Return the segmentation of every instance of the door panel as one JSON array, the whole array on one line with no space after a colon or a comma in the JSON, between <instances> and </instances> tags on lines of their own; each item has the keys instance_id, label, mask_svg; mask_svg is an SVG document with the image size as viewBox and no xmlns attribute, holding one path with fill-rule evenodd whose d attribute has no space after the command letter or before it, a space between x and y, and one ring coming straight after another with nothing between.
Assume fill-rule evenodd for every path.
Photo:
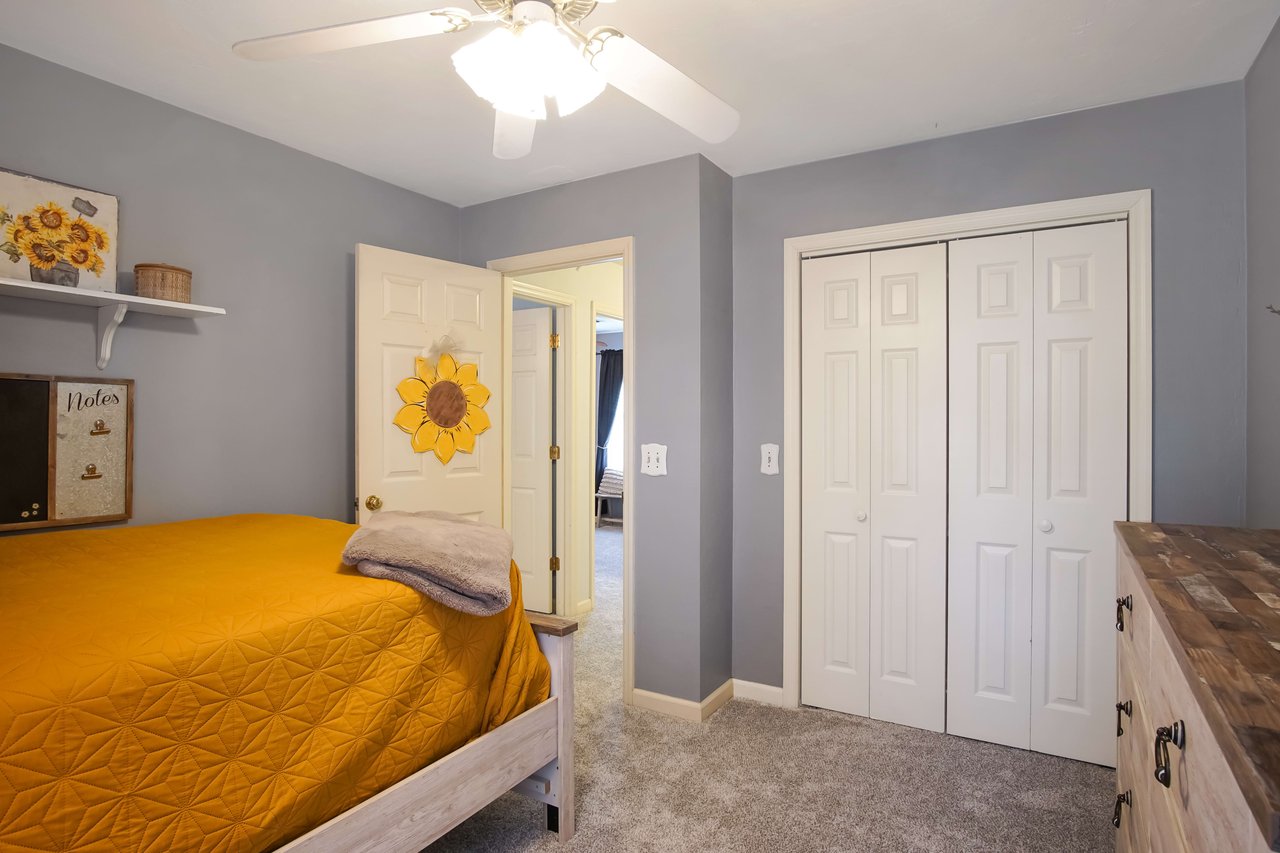
<instances>
[{"instance_id":1,"label":"door panel","mask_svg":"<svg viewBox=\"0 0 1280 853\"><path fill-rule=\"evenodd\" d=\"M802 430L802 653L801 702L863 716L869 713L869 662L870 540L867 523L857 518L869 511L870 406L870 271L868 254L805 260L802 275L802 396L805 413Z\"/></svg>"},{"instance_id":2,"label":"door panel","mask_svg":"<svg viewBox=\"0 0 1280 853\"><path fill-rule=\"evenodd\" d=\"M386 510L443 510L496 525L502 525L501 416L501 278L495 272L360 244L356 254L357 295L356 354L356 465L358 521L367 521L373 511L366 507L368 497L377 496ZM477 436L473 453L457 452L443 465L432 452L414 453L410 437L392 422L404 404L396 390L401 381L415 375L415 358L429 358L429 349L448 335L456 346L451 351L458 362L478 365L478 380L492 392L483 410L492 427Z\"/></svg>"},{"instance_id":3,"label":"door panel","mask_svg":"<svg viewBox=\"0 0 1280 853\"><path fill-rule=\"evenodd\" d=\"M961 240L951 243L949 263L949 390L949 534L947 731L963 736L1022 748L1030 746L1032 538L1032 471L1033 237L1028 233Z\"/></svg>"},{"instance_id":4,"label":"door panel","mask_svg":"<svg viewBox=\"0 0 1280 853\"><path fill-rule=\"evenodd\" d=\"M1114 767L1115 633L1113 625L1116 582L1113 522L1127 518L1127 340L1128 332L1127 227L1119 222L1037 232L1034 236L1035 358L1033 476L1035 480L1033 546L1031 749Z\"/></svg>"},{"instance_id":5,"label":"door panel","mask_svg":"<svg viewBox=\"0 0 1280 853\"><path fill-rule=\"evenodd\" d=\"M553 555L552 516L552 464L548 450L552 444L552 397L553 391L550 341L553 308L546 307L513 311L511 342L511 529L514 545L514 557L522 575L526 609L549 613L552 609L550 559Z\"/></svg>"},{"instance_id":6,"label":"door panel","mask_svg":"<svg viewBox=\"0 0 1280 853\"><path fill-rule=\"evenodd\" d=\"M871 316L879 321L871 331L871 457L871 503L869 519L871 533L870 626L870 715L875 718L938 731L944 730L946 645L947 357L946 246L940 244L870 253Z\"/></svg>"}]
</instances>

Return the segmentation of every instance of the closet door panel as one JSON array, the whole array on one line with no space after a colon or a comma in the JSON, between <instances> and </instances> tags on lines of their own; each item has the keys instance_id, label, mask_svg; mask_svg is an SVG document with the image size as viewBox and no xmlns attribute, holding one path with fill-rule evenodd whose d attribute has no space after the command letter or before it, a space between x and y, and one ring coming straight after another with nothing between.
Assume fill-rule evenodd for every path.
<instances>
[{"instance_id":1,"label":"closet door panel","mask_svg":"<svg viewBox=\"0 0 1280 853\"><path fill-rule=\"evenodd\" d=\"M1127 518L1128 280L1126 224L1115 222L1037 232L1034 237L1035 354L1034 525L1031 748L1114 767L1115 638L1114 623L1115 573L1114 522Z\"/></svg>"},{"instance_id":2,"label":"closet door panel","mask_svg":"<svg viewBox=\"0 0 1280 853\"><path fill-rule=\"evenodd\" d=\"M861 254L804 261L802 272L802 504L802 638L801 697L802 703L865 716L869 713L869 634L871 539L866 518L870 505L870 325L870 256Z\"/></svg>"},{"instance_id":3,"label":"closet door panel","mask_svg":"<svg viewBox=\"0 0 1280 853\"><path fill-rule=\"evenodd\" d=\"M875 324L871 334L870 442L871 478L870 713L875 718L942 732L945 718L946 530L946 413L947 383L946 246L937 245L873 252L870 258L870 314Z\"/></svg>"},{"instance_id":4,"label":"closet door panel","mask_svg":"<svg viewBox=\"0 0 1280 853\"><path fill-rule=\"evenodd\" d=\"M1024 749L1030 747L1033 488L1032 479L1033 236L1029 233L960 240L949 244L949 527L947 732Z\"/></svg>"}]
</instances>

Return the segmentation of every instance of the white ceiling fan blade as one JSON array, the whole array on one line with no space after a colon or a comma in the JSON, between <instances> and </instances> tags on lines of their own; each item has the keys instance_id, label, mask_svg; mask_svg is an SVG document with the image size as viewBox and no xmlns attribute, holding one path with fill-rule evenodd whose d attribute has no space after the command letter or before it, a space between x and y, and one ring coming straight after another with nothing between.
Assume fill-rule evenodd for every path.
<instances>
[{"instance_id":1,"label":"white ceiling fan blade","mask_svg":"<svg viewBox=\"0 0 1280 853\"><path fill-rule=\"evenodd\" d=\"M535 133L538 122L535 118L517 115L500 110L495 110L495 121L493 151L494 156L499 159L512 160L523 158L531 152Z\"/></svg>"},{"instance_id":2,"label":"white ceiling fan blade","mask_svg":"<svg viewBox=\"0 0 1280 853\"><path fill-rule=\"evenodd\" d=\"M474 17L457 7L411 13L271 36L238 42L233 47L233 51L244 58L261 61L283 59L458 31L469 27Z\"/></svg>"},{"instance_id":3,"label":"white ceiling fan blade","mask_svg":"<svg viewBox=\"0 0 1280 853\"><path fill-rule=\"evenodd\" d=\"M632 38L611 30L594 37L603 43L592 58L592 64L610 84L661 115L709 143L723 142L735 132L741 119L737 111Z\"/></svg>"}]
</instances>

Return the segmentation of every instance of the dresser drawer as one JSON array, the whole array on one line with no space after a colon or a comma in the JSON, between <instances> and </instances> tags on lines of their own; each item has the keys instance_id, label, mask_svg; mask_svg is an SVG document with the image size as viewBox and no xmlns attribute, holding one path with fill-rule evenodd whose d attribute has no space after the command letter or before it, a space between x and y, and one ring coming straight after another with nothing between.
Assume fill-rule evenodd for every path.
<instances>
[{"instance_id":1,"label":"dresser drawer","mask_svg":"<svg viewBox=\"0 0 1280 853\"><path fill-rule=\"evenodd\" d=\"M1120 825L1116 830L1116 850L1120 853L1145 853L1151 849L1150 832L1152 797L1144 763L1146 713L1140 687L1135 678L1130 656L1122 654L1119 660L1117 693L1118 701L1128 708L1129 714L1120 713L1119 723L1123 733L1117 733L1117 794L1121 796L1127 794L1129 799L1120 809Z\"/></svg>"},{"instance_id":2,"label":"dresser drawer","mask_svg":"<svg viewBox=\"0 0 1280 853\"><path fill-rule=\"evenodd\" d=\"M1152 686L1144 680L1146 672L1130 669L1122 662L1120 685L1133 713L1122 718L1123 734L1118 735L1118 781L1129 794L1130 801L1122 818L1117 845L1117 850L1156 851L1163 853L1179 853L1193 849L1188 842L1181 821L1181 815L1169 793L1154 777L1154 743L1150 734L1155 727L1144 692Z\"/></svg>"},{"instance_id":3,"label":"dresser drawer","mask_svg":"<svg viewBox=\"0 0 1280 853\"><path fill-rule=\"evenodd\" d=\"M1269 847L1258 823L1214 734L1210 729L1163 632L1158 630L1151 633L1150 664L1146 670L1145 711L1149 717L1141 734L1146 744L1147 757L1145 767L1164 803L1161 810L1169 813L1163 822L1180 827L1190 850L1268 851ZM1154 779L1156 767L1156 727L1171 727L1180 720L1185 733L1183 748L1169 743L1170 784L1167 788ZM1152 836L1154 842L1162 816L1153 813Z\"/></svg>"},{"instance_id":4,"label":"dresser drawer","mask_svg":"<svg viewBox=\"0 0 1280 853\"><path fill-rule=\"evenodd\" d=\"M1137 569L1121 552L1117 559L1116 588L1117 600L1126 604L1117 603L1117 647L1120 657L1129 656L1134 663L1137 670L1145 669L1150 657L1150 636L1152 621L1150 606L1137 575Z\"/></svg>"}]
</instances>

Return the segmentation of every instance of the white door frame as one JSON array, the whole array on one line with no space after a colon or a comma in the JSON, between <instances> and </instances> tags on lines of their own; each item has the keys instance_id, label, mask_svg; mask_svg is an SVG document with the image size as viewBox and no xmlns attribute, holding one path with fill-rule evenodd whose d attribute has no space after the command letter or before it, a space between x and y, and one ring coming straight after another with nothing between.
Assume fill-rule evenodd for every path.
<instances>
[{"instance_id":1,"label":"white door frame","mask_svg":"<svg viewBox=\"0 0 1280 853\"><path fill-rule=\"evenodd\" d=\"M638 467L633 450L635 431L635 370L634 343L636 339L634 301L634 238L625 237L493 260L487 264L487 268L504 273L504 300L510 312L512 277L584 265L592 262L621 257L623 264L624 349L629 355L624 361L624 429L628 444L628 466L634 470ZM632 495L623 501L623 703L632 704L634 686L634 579L633 575L635 530L634 510L636 501ZM566 575L557 587L568 590L573 586ZM572 566L569 571L594 571L594 566ZM587 506L593 506L593 495Z\"/></svg>"},{"instance_id":2,"label":"white door frame","mask_svg":"<svg viewBox=\"0 0 1280 853\"><path fill-rule=\"evenodd\" d=\"M502 511L503 525L507 526L512 517L511 491L512 475L511 433L513 368L510 354L514 316L513 297L520 297L541 303L552 309L557 331L562 333L560 352L556 359L553 381L555 388L553 404L557 427L556 441L563 454L576 452L575 442L581 439L572 435L566 420L568 389L573 381L572 364L573 340L561 330L573 328L573 300L561 293L525 283L504 275L502 284L503 314L503 388ZM553 465L555 491L555 531L559 554L565 554L567 545L566 482L566 465ZM557 582L553 605L555 613L563 615L568 612L565 584Z\"/></svg>"},{"instance_id":3,"label":"white door frame","mask_svg":"<svg viewBox=\"0 0 1280 853\"><path fill-rule=\"evenodd\" d=\"M800 290L802 258L830 253L865 251L911 244L1120 219L1127 220L1129 237L1129 519L1150 522L1152 510L1152 289L1151 190L1150 189L971 213L790 238L784 241L783 319L784 371L784 414L783 449L792 459L784 467L783 618L783 665L782 706L799 707L801 630L800 609L801 576L800 485L799 450L801 430L800 363Z\"/></svg>"}]
</instances>

